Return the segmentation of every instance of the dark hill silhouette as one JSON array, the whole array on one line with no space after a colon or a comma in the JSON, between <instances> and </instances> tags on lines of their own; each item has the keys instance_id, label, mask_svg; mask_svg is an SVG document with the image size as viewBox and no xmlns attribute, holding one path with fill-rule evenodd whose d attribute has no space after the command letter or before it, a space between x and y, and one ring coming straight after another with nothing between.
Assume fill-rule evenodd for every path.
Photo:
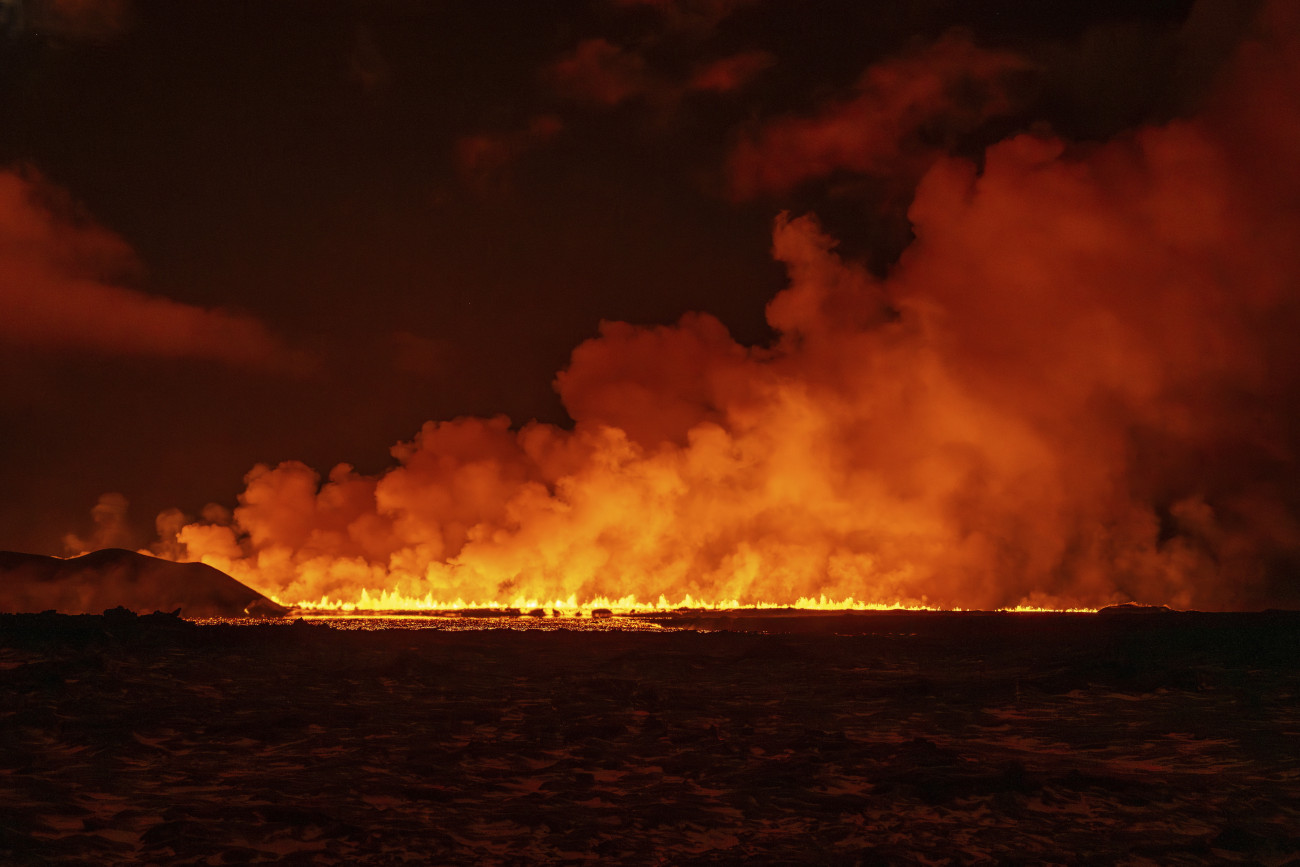
<instances>
[{"instance_id":1,"label":"dark hill silhouette","mask_svg":"<svg viewBox=\"0 0 1300 867\"><path fill-rule=\"evenodd\" d=\"M118 606L140 612L181 610L182 617L282 616L288 610L215 568L199 563L176 563L121 549L103 549L70 560L24 553L0 551L0 612L38 612L51 609L70 614L96 614Z\"/></svg>"}]
</instances>

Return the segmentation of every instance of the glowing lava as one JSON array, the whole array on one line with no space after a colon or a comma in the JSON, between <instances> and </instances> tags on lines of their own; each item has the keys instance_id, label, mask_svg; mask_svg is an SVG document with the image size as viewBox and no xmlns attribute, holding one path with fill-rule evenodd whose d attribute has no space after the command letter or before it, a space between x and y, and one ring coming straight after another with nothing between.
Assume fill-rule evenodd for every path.
<instances>
[{"instance_id":1,"label":"glowing lava","mask_svg":"<svg viewBox=\"0 0 1300 867\"><path fill-rule=\"evenodd\" d=\"M840 611L928 611L961 609L940 609L929 606L861 602L851 598L836 600L824 597L814 598L803 597L791 602L763 602L743 603L739 600L712 601L696 599L688 595L674 603L661 595L655 602L644 602L631 595L616 599L600 597L579 601L574 595L562 600L544 601L519 597L505 604L495 601L435 600L431 594L420 598L404 596L385 590L370 591L363 589L355 601L333 600L327 597L316 600L294 602L287 606L303 612L417 612L505 611L528 612L540 611L552 616L591 616L593 612L606 611L615 614L667 613L677 611L757 611L772 610ZM1028 606L1018 606L999 610L1020 613L1070 612L1075 613L1096 612L1095 608L1047 608Z\"/></svg>"}]
</instances>

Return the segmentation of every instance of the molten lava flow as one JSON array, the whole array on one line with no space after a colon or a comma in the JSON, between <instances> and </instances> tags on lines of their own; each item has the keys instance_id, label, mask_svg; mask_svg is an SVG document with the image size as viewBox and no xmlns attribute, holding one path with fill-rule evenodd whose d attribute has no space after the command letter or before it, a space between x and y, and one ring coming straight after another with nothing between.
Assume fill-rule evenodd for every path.
<instances>
[{"instance_id":1,"label":"molten lava flow","mask_svg":"<svg viewBox=\"0 0 1300 867\"><path fill-rule=\"evenodd\" d=\"M1292 157L1300 151L1300 11L1279 2L1240 54L1200 116L1143 128L1085 149L1051 137L1020 135L989 148L981 163L943 158L921 179L910 213L916 240L884 280L842 256L812 216L776 219L772 254L787 267L790 285L766 306L774 342L742 346L709 314L689 314L671 327L602 323L599 336L580 345L555 383L574 428L475 417L430 423L391 451L397 466L375 477L338 465L325 481L300 462L254 468L236 510L188 523L166 514L162 552L204 561L269 594L316 608L453 608L472 598L475 606L654 608L683 604L875 607L1072 608L1135 600L1185 607L1239 607L1295 598L1294 569L1300 562L1300 498L1295 471L1300 363L1293 338L1300 323L1300 174Z\"/></svg>"},{"instance_id":2,"label":"molten lava flow","mask_svg":"<svg viewBox=\"0 0 1300 867\"><path fill-rule=\"evenodd\" d=\"M373 592L363 588L354 601L331 600L328 596L317 600L296 602L288 607L304 612L376 613L381 612L445 612L509 610L546 612L553 616L591 616L594 611L606 611L616 614L638 614L689 611L799 610L804 611L930 611L939 609L928 606L863 603L851 598L836 600L824 597L812 598L802 597L792 602L757 602L745 604L737 600L710 601L695 599L688 595L675 603L662 596L654 602L642 602L632 595L616 599L600 597L579 601L575 595L563 600L544 601L519 597L506 604L497 601L469 602L459 599L450 602L435 600L430 594L420 598L407 597L384 590ZM998 610L1016 613L1094 613L1096 608L1047 608L1021 605Z\"/></svg>"}]
</instances>

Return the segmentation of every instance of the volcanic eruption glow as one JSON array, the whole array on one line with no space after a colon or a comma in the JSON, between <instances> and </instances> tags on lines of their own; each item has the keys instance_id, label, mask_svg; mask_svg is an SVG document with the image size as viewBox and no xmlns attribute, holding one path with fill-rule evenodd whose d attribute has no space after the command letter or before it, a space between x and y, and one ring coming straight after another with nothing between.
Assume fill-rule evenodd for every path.
<instances>
[{"instance_id":1,"label":"volcanic eruption glow","mask_svg":"<svg viewBox=\"0 0 1300 867\"><path fill-rule=\"evenodd\" d=\"M633 595L615 599L600 597L580 601L575 595L562 600L545 601L520 597L503 604L495 600L482 602L459 600L449 601L434 599L431 593L421 598L414 598L382 590L374 594L363 588L355 601L333 600L327 597L287 604L298 611L318 613L443 612L506 611L540 613L551 616L592 616L593 612L605 611L617 614L640 614L679 611L797 610L802 611L855 611L936 610L928 606L860 602L851 598L837 599L802 597L792 602L743 602L738 599L724 600L699 600L688 595L675 602L663 596L654 601L642 601ZM1016 613L1035 613L1051 611L1077 613L1095 612L1093 608L1049 608L1021 605L998 610Z\"/></svg>"},{"instance_id":2,"label":"volcanic eruption glow","mask_svg":"<svg viewBox=\"0 0 1300 867\"><path fill-rule=\"evenodd\" d=\"M744 346L708 313L690 313L668 327L604 322L554 381L574 427L470 417L431 423L391 450L396 466L376 476L339 464L325 478L297 461L253 468L233 513L214 508L194 522L172 511L159 517L160 555L209 563L282 602L319 610L491 607L642 610L689 606L1078 608L1132 600L1186 607L1237 607L1291 592L1300 544L1294 468L1300 216L1300 57L1296 8L1276 2L1197 116L1143 127L1112 141L1079 146L1045 134L1019 134L988 149L981 162L941 157L923 175L909 213L916 239L883 280L844 256L813 215L776 217L772 249L790 281L766 306L773 341Z\"/></svg>"}]
</instances>

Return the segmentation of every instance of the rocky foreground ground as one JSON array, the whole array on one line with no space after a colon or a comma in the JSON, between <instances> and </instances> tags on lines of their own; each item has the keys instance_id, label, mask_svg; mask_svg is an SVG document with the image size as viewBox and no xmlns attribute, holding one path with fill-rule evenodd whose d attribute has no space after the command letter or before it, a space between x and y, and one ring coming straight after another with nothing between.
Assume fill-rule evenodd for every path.
<instances>
[{"instance_id":1,"label":"rocky foreground ground","mask_svg":"<svg viewBox=\"0 0 1300 867\"><path fill-rule=\"evenodd\" d=\"M0 615L0 863L416 863L1113 864L1300 863L1300 619L1282 614L1194 620L1165 617L918 618L786 621L783 634L724 632L341 630L319 625L199 626L171 617Z\"/></svg>"}]
</instances>

